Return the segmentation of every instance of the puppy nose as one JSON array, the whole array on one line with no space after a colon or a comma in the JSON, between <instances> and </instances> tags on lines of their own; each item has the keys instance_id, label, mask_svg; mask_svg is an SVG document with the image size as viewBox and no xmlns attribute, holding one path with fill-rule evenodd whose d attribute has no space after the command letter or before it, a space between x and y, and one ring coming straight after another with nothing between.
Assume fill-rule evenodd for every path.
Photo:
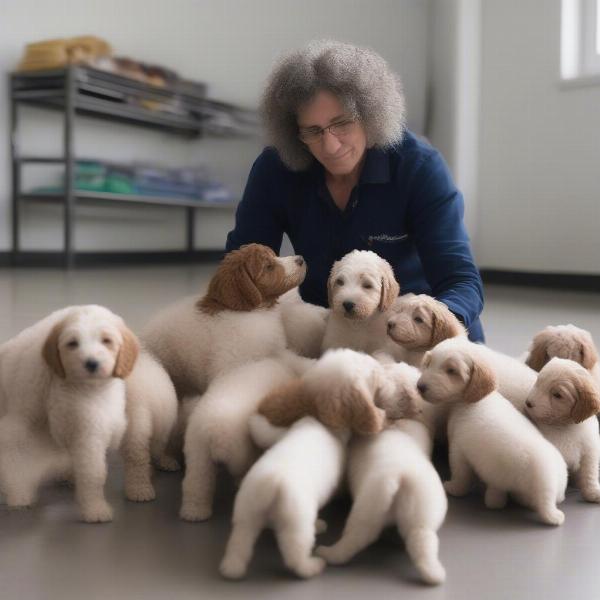
<instances>
[{"instance_id":1,"label":"puppy nose","mask_svg":"<svg viewBox=\"0 0 600 600\"><path fill-rule=\"evenodd\" d=\"M529 408L533 408L533 403L529 400L526 401L526 406Z\"/></svg>"},{"instance_id":2,"label":"puppy nose","mask_svg":"<svg viewBox=\"0 0 600 600\"><path fill-rule=\"evenodd\" d=\"M304 264L304 260L302 256L297 256L295 259L295 263L299 266L303 266Z\"/></svg>"},{"instance_id":3,"label":"puppy nose","mask_svg":"<svg viewBox=\"0 0 600 600\"><path fill-rule=\"evenodd\" d=\"M421 382L418 382L417 384L417 388L420 394L423 395L427 390L427 385Z\"/></svg>"},{"instance_id":4,"label":"puppy nose","mask_svg":"<svg viewBox=\"0 0 600 600\"><path fill-rule=\"evenodd\" d=\"M392 331L395 327L395 322L393 321L388 321L387 325L387 329L388 331Z\"/></svg>"},{"instance_id":5,"label":"puppy nose","mask_svg":"<svg viewBox=\"0 0 600 600\"><path fill-rule=\"evenodd\" d=\"M99 365L98 361L97 361L93 359L87 359L85 363L85 367L90 373L94 373L97 369Z\"/></svg>"},{"instance_id":6,"label":"puppy nose","mask_svg":"<svg viewBox=\"0 0 600 600\"><path fill-rule=\"evenodd\" d=\"M353 309L355 305L355 303L351 301L344 301L343 304L343 306L346 312L351 312Z\"/></svg>"}]
</instances>

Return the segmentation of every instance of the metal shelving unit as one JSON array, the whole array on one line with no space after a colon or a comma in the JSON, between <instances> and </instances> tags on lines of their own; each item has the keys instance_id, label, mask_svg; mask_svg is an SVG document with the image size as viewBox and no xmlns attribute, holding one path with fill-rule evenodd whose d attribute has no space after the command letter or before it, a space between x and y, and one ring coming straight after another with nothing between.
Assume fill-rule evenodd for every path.
<instances>
[{"instance_id":1,"label":"metal shelving unit","mask_svg":"<svg viewBox=\"0 0 600 600\"><path fill-rule=\"evenodd\" d=\"M75 206L85 204L104 205L117 204L158 206L185 209L186 253L191 257L194 247L195 211L199 209L235 207L235 203L214 203L175 197L149 196L80 191L74 188L74 165L73 139L76 114L149 128L191 139L199 137L211 129L210 124L211 115L224 110L243 111L235 107L205 98L205 86L192 82L184 82L169 88L159 88L132 79L86 67L70 66L65 69L27 73L10 74L12 189L12 256L14 265L27 264L20 246L20 207L23 202L59 203L63 205L63 251L64 265L68 268L74 266L76 258L73 242ZM21 104L62 111L64 116L63 135L63 157L20 156L17 143L18 109ZM27 164L63 164L65 169L65 189L63 193L24 193L21 188L22 167ZM143 102L173 104L177 109L172 112L145 109Z\"/></svg>"}]
</instances>

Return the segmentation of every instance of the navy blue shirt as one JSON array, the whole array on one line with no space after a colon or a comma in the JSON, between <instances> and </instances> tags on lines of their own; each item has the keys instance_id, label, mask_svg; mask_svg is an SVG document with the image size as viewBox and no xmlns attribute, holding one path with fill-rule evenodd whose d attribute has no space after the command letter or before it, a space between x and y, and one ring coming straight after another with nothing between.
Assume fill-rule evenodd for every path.
<instances>
[{"instance_id":1,"label":"navy blue shirt","mask_svg":"<svg viewBox=\"0 0 600 600\"><path fill-rule=\"evenodd\" d=\"M327 281L332 264L354 249L374 251L390 263L403 293L426 293L443 302L467 326L471 340L483 342L483 333L479 319L483 304L482 282L472 256L468 237L463 224L464 202L440 153L407 130L402 143L391 149L368 148L358 184L353 190L345 210L340 210L335 204L325 184L324 168L316 160L307 171L295 172L285 166L273 148L266 148L256 160L251 170L243 197L237 209L235 228L228 234L226 250L230 251L250 242L263 243L279 253L284 232L288 235L295 252L306 259L308 271L300 290L303 300L327 307Z\"/></svg>"}]
</instances>

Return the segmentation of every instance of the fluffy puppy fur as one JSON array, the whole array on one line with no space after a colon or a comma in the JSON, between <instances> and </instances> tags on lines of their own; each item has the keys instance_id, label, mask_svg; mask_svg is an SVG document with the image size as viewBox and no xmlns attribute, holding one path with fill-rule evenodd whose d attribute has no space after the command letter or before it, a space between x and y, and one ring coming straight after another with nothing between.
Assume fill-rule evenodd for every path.
<instances>
[{"instance_id":1,"label":"fluffy puppy fur","mask_svg":"<svg viewBox=\"0 0 600 600\"><path fill-rule=\"evenodd\" d=\"M418 570L423 582L434 585L445 581L445 570L438 558L439 541L437 533L443 522L447 511L447 498L441 481L429 458L432 447L432 440L425 426L417 421L401 419L378 435L355 437L349 445L348 472L349 484L353 500L353 505L340 540L332 546L319 546L315 552L330 564L341 564L349 561L354 555L377 539L385 526L394 525L405 542L407 551Z\"/></svg>"},{"instance_id":2,"label":"fluffy puppy fur","mask_svg":"<svg viewBox=\"0 0 600 600\"><path fill-rule=\"evenodd\" d=\"M600 411L600 391L596 382L590 372L574 361L554 357L542 369L526 403L526 412L542 433L559 450L567 464L570 473L573 474L584 499L589 502L600 502L600 486L598 481L600 460L600 440L598 420L596 416Z\"/></svg>"},{"instance_id":3,"label":"fluffy puppy fur","mask_svg":"<svg viewBox=\"0 0 600 600\"><path fill-rule=\"evenodd\" d=\"M184 451L186 466L186 471L183 483L183 495L180 517L189 521L207 520L212 514L213 500L218 464L223 464L236 479L240 479L247 471L258 456L258 451L251 439L248 427L248 419L257 409L259 402L273 387L285 384L304 371L312 361L298 356L287 350L275 357L248 363L214 379L205 393L196 404L189 419L185 435Z\"/></svg>"},{"instance_id":4,"label":"fluffy puppy fur","mask_svg":"<svg viewBox=\"0 0 600 600\"><path fill-rule=\"evenodd\" d=\"M233 514L233 528L220 569L223 576L233 579L242 578L246 573L256 540L262 529L266 527L273 528L286 566L299 577L308 578L319 574L325 566L325 560L311 555L318 526L321 530L325 524L317 521L318 512L334 494L342 478L345 460L345 446L349 436L348 432L333 433L312 417L305 417L297 422L253 465L244 479L236 497Z\"/></svg>"},{"instance_id":5,"label":"fluffy puppy fur","mask_svg":"<svg viewBox=\"0 0 600 600\"><path fill-rule=\"evenodd\" d=\"M124 378L131 372L138 354L138 341L120 318L102 306L89 305L69 307L55 312L22 332L0 347L0 377L5 415L0 421L0 486L10 507L25 507L34 503L40 484L51 479L73 477L76 497L83 520L91 523L112 520L112 509L106 501L103 489L107 473L106 454L108 449L118 447L126 427Z\"/></svg>"},{"instance_id":6,"label":"fluffy puppy fur","mask_svg":"<svg viewBox=\"0 0 600 600\"><path fill-rule=\"evenodd\" d=\"M600 384L600 366L598 352L591 335L589 332L574 325L549 326L544 329L534 336L526 360L526 364L538 372L554 357L571 360L579 364L592 373Z\"/></svg>"},{"instance_id":7,"label":"fluffy puppy fur","mask_svg":"<svg viewBox=\"0 0 600 600\"><path fill-rule=\"evenodd\" d=\"M381 431L387 418L394 419L417 416L419 399L413 367L402 363L383 364L370 355L348 349L328 350L302 377L274 390L263 399L257 412L267 418L271 424L281 427L287 427L304 416L312 416L334 430L349 429L354 433L371 434Z\"/></svg>"},{"instance_id":8,"label":"fluffy puppy fur","mask_svg":"<svg viewBox=\"0 0 600 600\"><path fill-rule=\"evenodd\" d=\"M298 288L294 288L281 296L279 305L283 322L288 348L302 356L310 358L318 358L321 354L321 349L327 321L329 314L329 309L311 304L303 301L299 294Z\"/></svg>"},{"instance_id":9,"label":"fluffy puppy fur","mask_svg":"<svg viewBox=\"0 0 600 600\"><path fill-rule=\"evenodd\" d=\"M466 336L466 330L454 314L450 311L446 305L425 294L406 294L398 299L391 308L387 323L387 333L389 337L406 351L404 361L418 367L421 363L424 353L432 348L445 339L458 336Z\"/></svg>"},{"instance_id":10,"label":"fluffy puppy fur","mask_svg":"<svg viewBox=\"0 0 600 600\"><path fill-rule=\"evenodd\" d=\"M378 350L385 350L399 360L403 358L402 350L395 344L391 343L386 333L388 313L393 304L397 300L400 288L389 263L374 252L354 250L333 264L328 281L328 297L331 311L324 334L322 351L333 348L349 348L371 354Z\"/></svg>"},{"instance_id":11,"label":"fluffy puppy fur","mask_svg":"<svg viewBox=\"0 0 600 600\"><path fill-rule=\"evenodd\" d=\"M155 499L155 492L151 479L153 462L158 469L169 471L179 470L179 462L167 453L167 447L177 419L178 404L175 389L165 369L144 349L140 354L132 372L126 380L126 404L127 426L121 448L124 464L124 478L125 494L128 499L134 501L149 501Z\"/></svg>"},{"instance_id":12,"label":"fluffy puppy fur","mask_svg":"<svg viewBox=\"0 0 600 600\"><path fill-rule=\"evenodd\" d=\"M448 432L451 479L445 483L445 489L450 495L461 496L469 493L474 473L486 484L485 503L488 508L503 508L509 493L521 503L537 512L543 523L560 526L564 520L564 514L555 505L564 499L567 477L566 464L557 449L542 436L535 426L496 390L497 382L491 364L463 338L453 338L440 343L424 357L422 374L417 386L425 400L434 403L451 403Z\"/></svg>"},{"instance_id":13,"label":"fluffy puppy fur","mask_svg":"<svg viewBox=\"0 0 600 600\"><path fill-rule=\"evenodd\" d=\"M210 282L206 295L199 299L186 299L166 309L153 318L143 331L142 337L151 353L155 355L166 369L174 384L179 398L204 392L208 384L216 375L251 360L257 360L285 349L286 341L281 315L275 307L278 297L302 282L306 273L306 266L301 256L278 258L270 248L257 244L249 244L226 255Z\"/></svg>"}]
</instances>

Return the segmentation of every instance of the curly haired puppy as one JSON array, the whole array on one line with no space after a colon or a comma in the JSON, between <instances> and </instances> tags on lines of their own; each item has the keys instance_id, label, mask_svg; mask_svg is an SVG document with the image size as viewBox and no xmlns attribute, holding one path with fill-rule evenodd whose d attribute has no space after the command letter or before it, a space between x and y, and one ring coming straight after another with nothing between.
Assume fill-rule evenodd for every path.
<instances>
[{"instance_id":1,"label":"curly haired puppy","mask_svg":"<svg viewBox=\"0 0 600 600\"><path fill-rule=\"evenodd\" d=\"M600 389L590 372L574 361L554 357L542 369L526 403L526 411L531 420L535 423L546 438L558 448L566 462L569 470L575 477L584 499L589 502L600 502L599 468L600 462L600 440L598 420L596 416L600 411Z\"/></svg>"},{"instance_id":2,"label":"curly haired puppy","mask_svg":"<svg viewBox=\"0 0 600 600\"><path fill-rule=\"evenodd\" d=\"M343 476L348 432L339 432L335 434L312 417L303 417L288 430L284 430L274 438L275 442L250 469L243 481L235 500L233 515L233 527L220 568L222 575L227 578L238 579L245 576L257 537L265 526L273 528L285 565L299 577L309 578L321 573L326 563L321 557L311 556L316 533L324 528L324 523L317 520L319 509L325 505L336 491ZM258 414L253 416L263 420Z\"/></svg>"},{"instance_id":3,"label":"curly haired puppy","mask_svg":"<svg viewBox=\"0 0 600 600\"><path fill-rule=\"evenodd\" d=\"M251 438L248 426L249 417L256 411L259 403L266 394L275 387L285 384L303 372L313 361L298 356L287 350L274 357L247 363L214 379L195 405L189 418L185 436L184 450L186 470L183 486L183 496L180 517L189 521L205 520L211 517L218 465L222 463L237 480L243 476L258 456L258 451Z\"/></svg>"},{"instance_id":4,"label":"curly haired puppy","mask_svg":"<svg viewBox=\"0 0 600 600\"><path fill-rule=\"evenodd\" d=\"M446 305L425 294L406 294L398 299L391 308L387 323L387 334L393 341L406 350L405 361L415 366L420 366L424 353L432 348L445 339L458 336L466 336L466 330L454 314L450 311Z\"/></svg>"},{"instance_id":5,"label":"curly haired puppy","mask_svg":"<svg viewBox=\"0 0 600 600\"><path fill-rule=\"evenodd\" d=\"M216 375L250 360L257 360L285 349L286 339L280 313L275 306L280 296L303 281L307 267L301 256L278 258L270 248L257 244L249 244L226 255L210 282L206 295L199 299L187 299L167 308L152 319L141 336L148 348L167 370L175 386L179 399L186 395L195 395L204 392L208 384Z\"/></svg>"},{"instance_id":6,"label":"curly haired puppy","mask_svg":"<svg viewBox=\"0 0 600 600\"><path fill-rule=\"evenodd\" d=\"M404 541L408 552L424 582L435 585L445 580L445 570L438 558L439 541L437 533L445 518L447 507L447 498L441 481L429 458L432 450L432 440L425 426L414 420L400 419L376 436L356 436L349 445L348 472L350 490L354 501L340 540L330 547L318 546L315 552L330 564L342 564L349 561L355 554L375 541L386 526L395 525Z\"/></svg>"},{"instance_id":7,"label":"curly haired puppy","mask_svg":"<svg viewBox=\"0 0 600 600\"><path fill-rule=\"evenodd\" d=\"M108 449L118 447L126 427L124 378L131 372L138 354L138 341L120 318L102 306L89 305L69 307L55 312L22 332L0 347L0 376L5 414L0 421L0 486L10 507L25 507L34 503L39 485L48 480L73 476L76 496L83 520L91 523L112 520L112 510L105 499L103 489L107 473L106 454Z\"/></svg>"},{"instance_id":8,"label":"curly haired puppy","mask_svg":"<svg viewBox=\"0 0 600 600\"><path fill-rule=\"evenodd\" d=\"M312 416L334 430L347 429L360 434L372 434L381 431L387 418L394 419L419 415L419 397L416 387L415 368L403 363L383 364L369 355L348 349L338 349L328 351L299 378L273 391L265 397L258 409L259 414L265 416L271 424L280 427L288 427L303 416Z\"/></svg>"},{"instance_id":9,"label":"curly haired puppy","mask_svg":"<svg viewBox=\"0 0 600 600\"><path fill-rule=\"evenodd\" d=\"M533 337L526 361L527 365L539 372L549 360L555 357L571 360L578 363L593 374L596 379L600 384L600 366L598 352L591 335L589 332L569 323L568 325L548 326Z\"/></svg>"},{"instance_id":10,"label":"curly haired puppy","mask_svg":"<svg viewBox=\"0 0 600 600\"><path fill-rule=\"evenodd\" d=\"M349 348L371 354L378 350L384 350L399 359L403 358L401 349L387 338L387 321L389 310L398 297L400 287L388 262L371 251L354 250L333 264L328 281L328 293L330 312L323 340L323 351L333 348Z\"/></svg>"},{"instance_id":11,"label":"curly haired puppy","mask_svg":"<svg viewBox=\"0 0 600 600\"><path fill-rule=\"evenodd\" d=\"M452 478L444 484L446 491L453 496L461 496L469 493L474 473L486 484L485 503L488 508L503 508L509 493L522 504L536 511L543 522L552 525L561 525L565 516L555 505L564 499L567 482L567 470L565 462L556 448L544 438L535 426L496 390L497 382L491 364L463 338L452 338L440 343L424 357L422 374L417 386L424 399L433 403L451 403L451 410L448 424L449 458Z\"/></svg>"}]
</instances>

